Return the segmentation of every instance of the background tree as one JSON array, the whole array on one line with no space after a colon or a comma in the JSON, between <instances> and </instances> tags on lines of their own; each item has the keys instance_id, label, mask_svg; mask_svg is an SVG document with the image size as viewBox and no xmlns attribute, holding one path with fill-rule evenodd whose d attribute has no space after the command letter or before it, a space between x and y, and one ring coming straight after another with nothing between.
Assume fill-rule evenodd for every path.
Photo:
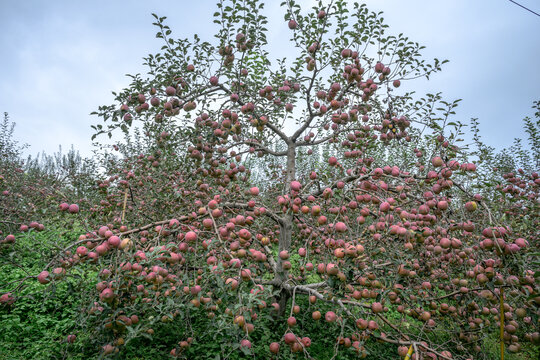
<instances>
[{"instance_id":1,"label":"background tree","mask_svg":"<svg viewBox=\"0 0 540 360\"><path fill-rule=\"evenodd\" d=\"M32 219L35 226L58 218L58 204L68 201L84 204L88 202L95 193L93 183L97 174L97 165L92 159L84 159L72 148L67 154L63 154L60 147L58 152L51 156L43 154L34 158L29 155L25 160L23 152L29 145L19 145L14 139L15 123L10 120L6 112L0 128L0 184L2 192L2 202L0 209L3 223L10 232L18 230L21 223Z\"/></svg>"}]
</instances>

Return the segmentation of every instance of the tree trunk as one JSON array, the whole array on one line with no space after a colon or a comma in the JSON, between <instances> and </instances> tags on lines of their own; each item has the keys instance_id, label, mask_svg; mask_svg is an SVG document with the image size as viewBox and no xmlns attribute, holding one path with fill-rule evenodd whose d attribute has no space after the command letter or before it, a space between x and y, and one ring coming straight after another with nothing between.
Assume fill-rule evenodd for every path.
<instances>
[{"instance_id":1,"label":"tree trunk","mask_svg":"<svg viewBox=\"0 0 540 360\"><path fill-rule=\"evenodd\" d=\"M280 226L279 248L278 252L284 251L290 251L292 234L293 216L290 212L283 216L283 222ZM290 193L290 183L296 178L296 147L294 143L289 143L287 151L287 160L286 177L284 189L285 194ZM285 313L288 301L290 297L290 292L281 286L279 297L278 295L279 312L279 316L283 316ZM288 271L283 269L281 259L278 255L277 264L277 271L275 275L275 280L280 284L284 283L288 278Z\"/></svg>"}]
</instances>

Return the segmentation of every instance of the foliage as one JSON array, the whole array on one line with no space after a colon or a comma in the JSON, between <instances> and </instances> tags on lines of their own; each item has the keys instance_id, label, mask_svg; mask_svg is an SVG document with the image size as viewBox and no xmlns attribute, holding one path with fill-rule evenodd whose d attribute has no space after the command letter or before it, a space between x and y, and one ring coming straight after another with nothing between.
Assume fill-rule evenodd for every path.
<instances>
[{"instance_id":1,"label":"foliage","mask_svg":"<svg viewBox=\"0 0 540 360\"><path fill-rule=\"evenodd\" d=\"M531 150L518 139L510 150L498 153L481 142L476 123L473 119L474 149L461 144L467 125L451 120L460 101L445 101L439 93L419 97L402 89L416 78L433 76L446 61L422 59L422 46L402 35L390 36L381 16L360 5L338 0L303 10L294 0L282 2L294 47L292 59L272 59L268 53L263 3L255 0L220 0L213 21L220 26L214 44L200 39L174 39L164 17L154 15L163 47L144 59L149 76L131 75L132 83L116 95L115 104L98 107L94 138L122 130L125 140L98 156L99 173L71 152L66 161L46 158L42 165L32 166L9 185L10 221L16 226L39 209L60 229L62 239L36 279L49 289L70 284L77 313L77 339L65 351L120 358L146 357L209 358L390 358L404 355L410 345L414 348L413 358L450 359L489 358L492 353L483 352L483 341L492 341L503 322L503 341L509 352L529 354L539 340L538 321L539 289L534 257L538 250L539 177L538 172L538 122L525 119ZM24 299L25 284L36 278L37 269L6 287L0 300L8 314ZM44 226L32 225L29 232L5 237L0 248L2 259L24 255L24 240ZM24 176L40 181L41 203L31 206L32 193L23 193ZM81 213L57 204L83 194ZM64 171L71 177L66 183L47 182ZM88 172L93 181L78 183Z\"/></svg>"},{"instance_id":2,"label":"foliage","mask_svg":"<svg viewBox=\"0 0 540 360\"><path fill-rule=\"evenodd\" d=\"M40 359L63 358L70 352L70 358L81 359L88 357L71 352L66 341L66 334L70 333L76 329L78 309L84 301L80 291L88 285L74 278L55 284L43 291L43 286L36 282L27 282L22 284L18 291L17 306L3 306L0 310L0 317L2 325L2 331L0 335L0 357L8 359ZM47 261L59 246L64 246L76 232L62 233L50 230L39 232L33 230L17 238L17 243L13 251L8 254L3 253L0 259L0 267L2 272L0 292L13 289L13 284L19 284L19 280L39 272L47 265Z\"/></svg>"}]
</instances>

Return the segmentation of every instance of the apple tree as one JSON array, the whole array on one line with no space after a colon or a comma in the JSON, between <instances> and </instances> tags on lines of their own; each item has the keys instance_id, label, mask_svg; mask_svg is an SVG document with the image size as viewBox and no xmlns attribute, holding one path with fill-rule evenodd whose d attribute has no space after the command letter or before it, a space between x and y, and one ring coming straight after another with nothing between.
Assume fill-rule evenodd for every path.
<instances>
[{"instance_id":1,"label":"apple tree","mask_svg":"<svg viewBox=\"0 0 540 360\"><path fill-rule=\"evenodd\" d=\"M518 352L524 342L538 343L538 282L533 255L538 249L538 169L505 176L512 185L500 187L480 181L473 153L461 145L466 126L453 118L459 101L444 101L439 94L418 97L413 93L414 79L432 77L446 61L422 59L422 47L401 34L390 36L381 15L369 11L366 6L341 0L317 3L307 10L293 0L283 1L285 25L290 33L288 58L274 60L269 52L263 2L255 0L222 0L217 3L215 42L174 38L165 18L154 15L159 37L165 42L160 52L145 58L148 74L131 76L130 86L116 94L116 102L95 112L104 120L95 126L94 138L122 130L128 140L115 146L122 157L106 156L107 178L99 183L105 199L91 208L94 227L58 255L63 261L40 274L39 282L59 281L70 271L97 271L93 300L82 315L103 355L114 355L143 338L163 338L163 328L174 329L175 343L167 344L171 356L191 358L209 342L222 342L219 350L224 358L234 351L262 358L318 357L310 349L323 338L331 336L333 356L367 357L374 342L390 343L403 358L411 348L414 359L459 359L482 358L482 342L494 336L510 351ZM211 320L210 334L193 330L193 324L203 317ZM518 221L502 210L510 205L526 219ZM318 337L305 335L319 322L326 322ZM487 196L480 190L488 188L496 196Z\"/></svg>"}]
</instances>

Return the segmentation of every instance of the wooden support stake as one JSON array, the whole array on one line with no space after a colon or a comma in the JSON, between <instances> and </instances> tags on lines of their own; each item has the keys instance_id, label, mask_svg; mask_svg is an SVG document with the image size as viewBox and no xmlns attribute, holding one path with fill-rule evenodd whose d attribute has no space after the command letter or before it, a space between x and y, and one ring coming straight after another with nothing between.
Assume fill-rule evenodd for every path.
<instances>
[{"instance_id":1,"label":"wooden support stake","mask_svg":"<svg viewBox=\"0 0 540 360\"><path fill-rule=\"evenodd\" d=\"M405 357L404 360L409 360L413 352L413 346L411 343L409 350L408 348L408 352Z\"/></svg>"},{"instance_id":2,"label":"wooden support stake","mask_svg":"<svg viewBox=\"0 0 540 360\"><path fill-rule=\"evenodd\" d=\"M125 191L125 193L123 205L123 209L121 221L123 224L124 220L125 214L127 202L128 192L127 188Z\"/></svg>"},{"instance_id":3,"label":"wooden support stake","mask_svg":"<svg viewBox=\"0 0 540 360\"><path fill-rule=\"evenodd\" d=\"M500 346L501 360L504 360L504 322L505 324L504 317L504 288L500 288Z\"/></svg>"}]
</instances>

